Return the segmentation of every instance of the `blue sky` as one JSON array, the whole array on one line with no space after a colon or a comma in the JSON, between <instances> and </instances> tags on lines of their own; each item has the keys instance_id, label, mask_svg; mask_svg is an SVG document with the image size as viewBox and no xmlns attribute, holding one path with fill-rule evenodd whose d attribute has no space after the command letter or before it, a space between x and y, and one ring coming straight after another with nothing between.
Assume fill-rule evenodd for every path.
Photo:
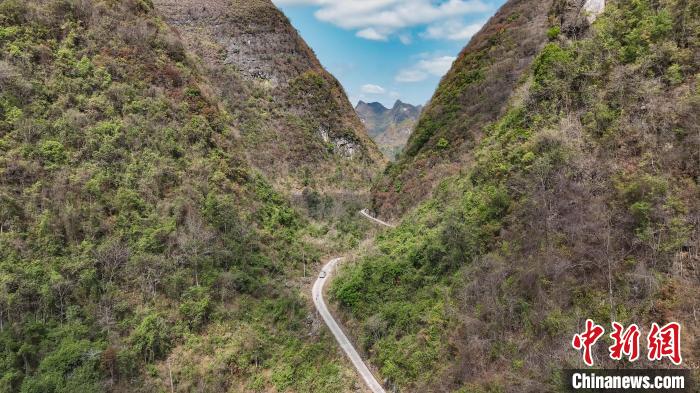
<instances>
[{"instance_id":1,"label":"blue sky","mask_svg":"<svg viewBox=\"0 0 700 393\"><path fill-rule=\"evenodd\" d=\"M398 99L413 104L423 104L429 100L442 77L463 47L505 0L273 0L283 11L316 53L322 63L344 86L353 105L359 100L380 102L389 107Z\"/></svg>"}]
</instances>

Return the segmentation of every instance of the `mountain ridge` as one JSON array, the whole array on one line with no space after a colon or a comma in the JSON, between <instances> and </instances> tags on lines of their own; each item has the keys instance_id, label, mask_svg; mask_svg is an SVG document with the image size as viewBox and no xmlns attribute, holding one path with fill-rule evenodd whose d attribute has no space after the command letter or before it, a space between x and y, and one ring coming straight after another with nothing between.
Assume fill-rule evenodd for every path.
<instances>
[{"instance_id":1,"label":"mountain ridge","mask_svg":"<svg viewBox=\"0 0 700 393\"><path fill-rule=\"evenodd\" d=\"M373 141L368 137L339 82L323 68L311 49L300 36L283 13L270 0L208 0L204 2L192 0L154 0L155 8L183 39L188 49L202 58L202 65L228 110L234 115L253 164L277 183L284 183L283 188L301 189L309 185L321 189L332 189L342 182L346 188L365 189L383 163L383 158Z\"/></svg>"},{"instance_id":2,"label":"mountain ridge","mask_svg":"<svg viewBox=\"0 0 700 393\"><path fill-rule=\"evenodd\" d=\"M400 154L407 142L418 118L423 108L422 105L415 106L410 104L404 103L400 100L396 100L391 108L387 108L382 104L378 102L365 103L361 99L356 106L355 109L368 132L378 145L383 153L392 161Z\"/></svg>"},{"instance_id":3,"label":"mountain ridge","mask_svg":"<svg viewBox=\"0 0 700 393\"><path fill-rule=\"evenodd\" d=\"M268 1L167 2L177 17L167 22L151 0L5 0L0 3L0 354L0 391L30 393L59 392L250 391L353 391L357 381L305 296L306 270L319 264L323 254L342 251L357 241L362 226L352 218L383 158L362 127L337 81L323 70L283 15ZM291 57L279 63L254 38L228 62L220 48L236 49L247 33L277 39ZM308 216L290 201L299 193ZM346 199L322 192L331 188Z\"/></svg>"},{"instance_id":4,"label":"mountain ridge","mask_svg":"<svg viewBox=\"0 0 700 393\"><path fill-rule=\"evenodd\" d=\"M528 68L535 56L547 41L548 13L554 1L550 0L535 3L521 0L506 2L469 42L460 53L422 113L401 157L386 169L384 175L373 188L372 196L375 210L386 217L397 217L430 195L441 179L459 171L459 167L472 159L471 151L479 142L482 136L481 128L502 114L520 79L520 75Z\"/></svg>"}]
</instances>

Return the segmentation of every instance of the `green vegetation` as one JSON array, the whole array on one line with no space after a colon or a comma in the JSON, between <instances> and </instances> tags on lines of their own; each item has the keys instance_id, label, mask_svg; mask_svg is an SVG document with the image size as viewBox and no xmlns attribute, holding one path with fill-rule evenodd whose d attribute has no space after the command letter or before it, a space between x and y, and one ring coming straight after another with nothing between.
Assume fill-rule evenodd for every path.
<instances>
[{"instance_id":1,"label":"green vegetation","mask_svg":"<svg viewBox=\"0 0 700 393\"><path fill-rule=\"evenodd\" d=\"M260 391L332 392L350 389L355 380L348 376L330 337L309 328L309 306L300 295L299 284L287 285L302 276L303 267L319 262L321 250L303 241L317 231L264 179L249 167L232 122L181 42L154 14L151 0L105 1L52 0L44 2L5 0L0 3L0 344L0 392L47 392ZM340 238L353 230L339 230Z\"/></svg>"},{"instance_id":2,"label":"green vegetation","mask_svg":"<svg viewBox=\"0 0 700 393\"><path fill-rule=\"evenodd\" d=\"M570 339L587 317L608 326L611 320L648 326L652 321L681 321L690 338L700 331L689 310L698 307L698 274L679 272L679 266L696 265L698 201L697 113L700 108L697 53L700 48L700 8L685 2L614 1L581 40L562 37L543 46L526 77L527 94L496 121L483 128L484 137L471 153L474 159L462 168L463 174L442 180L433 196L405 217L401 226L378 237L376 249L342 271L330 292L361 335L358 340L382 373L398 391L561 391L559 373L562 368L580 366L580 358L570 348ZM444 135L442 127L455 128L454 119L439 118L442 123L426 134ZM612 366L601 345L597 366ZM437 94L454 87L448 75ZM459 60L450 75L463 73ZM432 121L430 117L423 119L419 131ZM687 350L688 359L697 359L697 353Z\"/></svg>"},{"instance_id":3,"label":"green vegetation","mask_svg":"<svg viewBox=\"0 0 700 393\"><path fill-rule=\"evenodd\" d=\"M330 76L312 70L293 77L284 97L274 94L270 81L242 82L236 70L222 66L222 81L232 84L220 97L209 84L212 75L155 14L151 0L2 0L0 8L0 390L11 392L138 392L171 391L336 392L357 389L355 375L347 370L332 340L317 324L300 290L309 282L302 277L328 252L358 247L370 225L355 214L361 206L351 196L345 201L318 185L363 188L371 173L371 152L342 115L341 87ZM358 335L357 342L396 391L560 391L559 369L581 365L568 343L584 318L629 323L680 321L688 337L700 336L692 311L699 308L697 267L698 177L700 9L694 2L626 0L612 2L589 31L572 32L541 20L540 39L519 46L542 2L520 2L499 15L457 60L420 123L403 160L388 169L382 193L414 193L417 185L441 178L434 195L407 215L399 228L380 234L373 250L342 269L329 292ZM279 181L301 191L298 202L310 215L304 218L283 195L248 163L245 152L265 146L252 164L274 169L281 151L293 166ZM457 155L460 148L468 156L449 177L429 172ZM498 71L505 63L528 69L518 84ZM351 160L336 158L341 142L366 154ZM683 353L689 365L699 361L694 347ZM527 57L508 58L529 51L538 54L528 68ZM615 365L597 355L601 367Z\"/></svg>"},{"instance_id":4,"label":"green vegetation","mask_svg":"<svg viewBox=\"0 0 700 393\"><path fill-rule=\"evenodd\" d=\"M432 110L440 110L440 116L422 116L411 136L405 151L406 156L415 156L426 143L431 140L438 130L445 129L447 125L453 122L458 118L461 107L460 102L460 96L468 86L472 86L484 80L484 73L483 69L487 63L488 59L485 55L490 48L486 48L478 52L470 54L458 61L469 66L458 67L455 73L448 74L445 81L439 86L431 102Z\"/></svg>"},{"instance_id":5,"label":"green vegetation","mask_svg":"<svg viewBox=\"0 0 700 393\"><path fill-rule=\"evenodd\" d=\"M460 164L473 161L472 154L484 136L483 129L507 111L509 98L524 95L527 89L522 78L547 39L547 28L557 19L550 15L551 4L546 2L510 1L505 3L487 24L470 41L455 60L451 69L444 77L430 101L423 111L405 149L394 164L386 168L384 175L374 186L374 208L389 216L399 217L428 197L446 177L457 175L461 171Z\"/></svg>"},{"instance_id":6,"label":"green vegetation","mask_svg":"<svg viewBox=\"0 0 700 393\"><path fill-rule=\"evenodd\" d=\"M554 40L558 37L561 32L561 28L558 26L554 26L547 30L547 36L550 40Z\"/></svg>"}]
</instances>

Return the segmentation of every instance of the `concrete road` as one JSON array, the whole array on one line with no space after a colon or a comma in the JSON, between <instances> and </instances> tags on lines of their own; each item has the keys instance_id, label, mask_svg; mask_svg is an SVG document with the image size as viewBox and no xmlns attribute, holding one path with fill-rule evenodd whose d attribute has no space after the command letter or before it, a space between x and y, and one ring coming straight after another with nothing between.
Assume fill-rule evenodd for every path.
<instances>
[{"instance_id":1,"label":"concrete road","mask_svg":"<svg viewBox=\"0 0 700 393\"><path fill-rule=\"evenodd\" d=\"M335 258L328 262L323 268L312 288L312 294L314 303L316 308L343 351L348 356L362 378L373 393L386 393L381 385L368 368L354 347L327 308L323 295L323 289L325 284L329 279L333 271L342 258Z\"/></svg>"},{"instance_id":2,"label":"concrete road","mask_svg":"<svg viewBox=\"0 0 700 393\"><path fill-rule=\"evenodd\" d=\"M392 228L396 227L395 226L378 219L370 215L368 209L364 209L360 211L360 214L366 218L380 225Z\"/></svg>"},{"instance_id":3,"label":"concrete road","mask_svg":"<svg viewBox=\"0 0 700 393\"><path fill-rule=\"evenodd\" d=\"M371 372L341 328L329 311L325 302L323 290L326 282L329 281L337 264L341 262L343 258L334 258L327 263L321 270L312 288L312 294L314 305L338 343L341 348L350 359L352 363L366 384L373 393L385 393L384 389ZM394 226L370 216L366 209L359 212L365 217L378 224L390 227Z\"/></svg>"}]
</instances>

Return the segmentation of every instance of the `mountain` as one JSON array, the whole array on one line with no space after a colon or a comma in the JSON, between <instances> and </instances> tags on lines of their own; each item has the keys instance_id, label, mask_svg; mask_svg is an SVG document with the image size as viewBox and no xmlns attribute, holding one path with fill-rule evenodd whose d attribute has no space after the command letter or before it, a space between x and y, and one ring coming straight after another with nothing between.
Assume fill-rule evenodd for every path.
<instances>
[{"instance_id":1,"label":"mountain","mask_svg":"<svg viewBox=\"0 0 700 393\"><path fill-rule=\"evenodd\" d=\"M325 72L286 20L268 1L169 3L184 19L163 19L159 10L169 11L167 4L141 0L107 1L7 0L0 2L0 352L0 389L4 392L303 391L352 391L356 381L306 298L307 270L319 264L321 256L358 242L351 208L340 226L330 220L316 225L290 205L290 196L304 184L337 189L350 194L366 187L381 159L336 81ZM316 205L344 207L310 192Z\"/></svg>"},{"instance_id":2,"label":"mountain","mask_svg":"<svg viewBox=\"0 0 700 393\"><path fill-rule=\"evenodd\" d=\"M509 0L461 53L420 118L404 152L376 179L384 160L334 78L325 71L285 17L268 0L2 0L0 10L0 390L10 392L358 392L364 387L313 308L309 289L326 256L349 255L334 276L323 274L335 315L389 392L564 392L562 370L583 367L581 354L572 348L572 339L590 318L608 330L593 351L596 368L675 368L669 360L649 361L643 339L637 362L616 362L607 355L611 321L638 325L645 336L653 323L680 322L683 364L697 379L700 356L700 199L700 8L696 2L679 0ZM376 212L399 218L397 226L378 233L356 214L371 183ZM379 114L387 109L368 103L365 112ZM308 215L291 202L302 197Z\"/></svg>"},{"instance_id":3,"label":"mountain","mask_svg":"<svg viewBox=\"0 0 700 393\"><path fill-rule=\"evenodd\" d=\"M222 105L233 117L251 163L284 188L300 189L309 186L323 190L342 188L351 189L365 189L385 160L374 143L368 136L338 81L324 69L314 54L283 14L268 0L154 0L155 8L182 39L187 49L201 59L202 67L216 94L222 98Z\"/></svg>"},{"instance_id":4,"label":"mountain","mask_svg":"<svg viewBox=\"0 0 700 393\"><path fill-rule=\"evenodd\" d=\"M386 173L376 185L373 192L375 209L386 216L399 216L409 208L429 195L444 177L455 174L463 163L473 159L472 152L482 138L482 128L502 115L511 96L518 93L517 85L537 54L546 43L549 24L548 13L552 6L552 0L538 2L522 1L510 1L500 8L480 32L476 34L458 56L453 67L444 77L438 88L422 113L401 157L386 169Z\"/></svg>"},{"instance_id":5,"label":"mountain","mask_svg":"<svg viewBox=\"0 0 700 393\"><path fill-rule=\"evenodd\" d=\"M388 109L378 102L370 103L359 101L355 109L361 120L365 126L370 136L377 144L386 157L394 161L406 144L421 112L423 106L414 106L397 100L392 108Z\"/></svg>"},{"instance_id":6,"label":"mountain","mask_svg":"<svg viewBox=\"0 0 700 393\"><path fill-rule=\"evenodd\" d=\"M330 292L356 341L386 380L386 390L409 392L566 392L561 370L585 367L580 352L572 348L572 337L584 331L587 318L605 327L606 335L593 349L595 368L673 368L669 360L649 362L645 338L654 323L678 322L681 326L683 368L693 369L700 359L700 325L696 319L700 289L700 84L700 9L696 2L636 0L606 1L601 15L587 11L600 2L511 0L507 2L470 42L441 83L423 114L403 156L387 169L375 190L378 213L401 216L400 226L383 234L333 281ZM641 328L640 359L633 362L611 360L608 350L612 321Z\"/></svg>"}]
</instances>

